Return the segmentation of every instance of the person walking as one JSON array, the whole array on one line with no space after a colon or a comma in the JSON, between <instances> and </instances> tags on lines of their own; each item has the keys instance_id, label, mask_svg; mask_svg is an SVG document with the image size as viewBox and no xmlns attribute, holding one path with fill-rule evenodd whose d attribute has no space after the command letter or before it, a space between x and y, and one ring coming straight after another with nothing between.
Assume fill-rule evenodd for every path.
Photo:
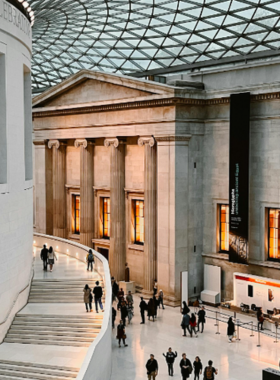
<instances>
[{"instance_id":1,"label":"person walking","mask_svg":"<svg viewBox=\"0 0 280 380\"><path fill-rule=\"evenodd\" d=\"M128 315L128 311L127 306L125 300L122 300L121 304L119 309L121 314L121 318L123 322L124 326L126 326L126 319Z\"/></svg>"},{"instance_id":2,"label":"person walking","mask_svg":"<svg viewBox=\"0 0 280 380\"><path fill-rule=\"evenodd\" d=\"M169 376L173 376L174 372L173 365L175 360L177 356L177 351L173 352L171 346L168 350L168 351L165 355L163 352L163 356L165 357L168 367L168 374Z\"/></svg>"},{"instance_id":3,"label":"person walking","mask_svg":"<svg viewBox=\"0 0 280 380\"><path fill-rule=\"evenodd\" d=\"M86 308L87 313L88 311L92 312L93 311L92 308L92 299L91 290L88 285L89 284L86 284L84 290L83 288L84 296L84 301Z\"/></svg>"},{"instance_id":4,"label":"person walking","mask_svg":"<svg viewBox=\"0 0 280 380\"><path fill-rule=\"evenodd\" d=\"M113 277L112 288L112 300L115 301L117 299L119 291L119 286L114 278Z\"/></svg>"},{"instance_id":5,"label":"person walking","mask_svg":"<svg viewBox=\"0 0 280 380\"><path fill-rule=\"evenodd\" d=\"M215 376L216 373L216 375L218 374L218 370L217 369L213 367L213 362L210 360L209 359L208 365L209 366L205 367L204 374L204 380L214 380Z\"/></svg>"},{"instance_id":6,"label":"person walking","mask_svg":"<svg viewBox=\"0 0 280 380\"><path fill-rule=\"evenodd\" d=\"M126 344L126 340L125 327L122 320L120 320L120 322L118 326L117 327L117 337L119 345L119 349L121 346L121 339L123 342L124 347L125 347L129 346Z\"/></svg>"},{"instance_id":7,"label":"person walking","mask_svg":"<svg viewBox=\"0 0 280 380\"><path fill-rule=\"evenodd\" d=\"M40 255L41 259L43 262L43 270L46 271L47 271L48 259L48 255L49 251L46 246L47 245L43 245L43 250L42 248L41 253Z\"/></svg>"},{"instance_id":8,"label":"person walking","mask_svg":"<svg viewBox=\"0 0 280 380\"><path fill-rule=\"evenodd\" d=\"M204 306L202 306L200 310L198 312L198 333L200 330L200 323L201 325L201 333L203 333L204 329L204 325L206 321L205 316L206 315Z\"/></svg>"},{"instance_id":9,"label":"person walking","mask_svg":"<svg viewBox=\"0 0 280 380\"><path fill-rule=\"evenodd\" d=\"M116 328L115 327L115 321L117 312L116 311L114 307L112 305L112 329Z\"/></svg>"},{"instance_id":10,"label":"person walking","mask_svg":"<svg viewBox=\"0 0 280 380\"><path fill-rule=\"evenodd\" d=\"M200 359L197 355L193 364L194 372L194 380L199 380L199 376L203 373L202 372L203 367Z\"/></svg>"},{"instance_id":11,"label":"person walking","mask_svg":"<svg viewBox=\"0 0 280 380\"><path fill-rule=\"evenodd\" d=\"M151 354L150 357L151 358L147 361L146 366L148 378L148 380L155 380L155 379L158 374L158 366L157 359L156 361L153 354Z\"/></svg>"},{"instance_id":12,"label":"person walking","mask_svg":"<svg viewBox=\"0 0 280 380\"><path fill-rule=\"evenodd\" d=\"M140 324L145 324L145 311L148 310L148 306L146 302L144 301L143 297L141 297L141 301L139 305L140 309L141 318L142 320Z\"/></svg>"},{"instance_id":13,"label":"person walking","mask_svg":"<svg viewBox=\"0 0 280 380\"><path fill-rule=\"evenodd\" d=\"M198 337L196 330L197 323L196 321L196 317L194 313L192 313L190 320L190 324L191 336L192 338L192 334L194 331L195 336Z\"/></svg>"},{"instance_id":14,"label":"person walking","mask_svg":"<svg viewBox=\"0 0 280 380\"><path fill-rule=\"evenodd\" d=\"M164 309L163 298L163 292L161 289L159 292L158 302L158 306L160 310L160 305L162 305L162 309Z\"/></svg>"},{"instance_id":15,"label":"person walking","mask_svg":"<svg viewBox=\"0 0 280 380\"><path fill-rule=\"evenodd\" d=\"M190 318L189 314L185 314L182 319L181 326L184 331L184 332L183 336L187 337L186 332L186 328L191 336L191 331L189 326L190 322Z\"/></svg>"},{"instance_id":16,"label":"person walking","mask_svg":"<svg viewBox=\"0 0 280 380\"><path fill-rule=\"evenodd\" d=\"M188 360L185 353L183 353L182 356L182 358L180 362L181 372L182 376L182 380L186 380L190 375L192 372L192 365L189 359Z\"/></svg>"},{"instance_id":17,"label":"person walking","mask_svg":"<svg viewBox=\"0 0 280 380\"><path fill-rule=\"evenodd\" d=\"M48 257L48 262L50 266L50 270L52 273L53 266L55 263L55 258L57 261L57 257L52 247L49 248Z\"/></svg>"},{"instance_id":18,"label":"person walking","mask_svg":"<svg viewBox=\"0 0 280 380\"><path fill-rule=\"evenodd\" d=\"M154 308L154 313L156 319L157 317L157 313L158 305L158 301L156 297L157 296L153 296Z\"/></svg>"},{"instance_id":19,"label":"person walking","mask_svg":"<svg viewBox=\"0 0 280 380\"><path fill-rule=\"evenodd\" d=\"M134 309L133 306L132 302L128 302L127 307L128 323L129 324L130 324L134 315L133 310Z\"/></svg>"},{"instance_id":20,"label":"person walking","mask_svg":"<svg viewBox=\"0 0 280 380\"><path fill-rule=\"evenodd\" d=\"M232 317L230 317L227 323L228 323L227 334L229 342L232 342L232 339L235 331L235 327L234 323L232 319Z\"/></svg>"},{"instance_id":21,"label":"person walking","mask_svg":"<svg viewBox=\"0 0 280 380\"><path fill-rule=\"evenodd\" d=\"M154 282L153 291L153 295L154 297L157 293L157 281L155 278Z\"/></svg>"},{"instance_id":22,"label":"person walking","mask_svg":"<svg viewBox=\"0 0 280 380\"><path fill-rule=\"evenodd\" d=\"M187 304L186 305L186 301L183 301L183 308L182 306L181 311L182 315L185 315L189 313L190 311L190 310Z\"/></svg>"},{"instance_id":23,"label":"person walking","mask_svg":"<svg viewBox=\"0 0 280 380\"><path fill-rule=\"evenodd\" d=\"M126 301L127 303L131 302L133 304L134 303L133 296L131 292L132 291L129 291L126 297Z\"/></svg>"},{"instance_id":24,"label":"person walking","mask_svg":"<svg viewBox=\"0 0 280 380\"><path fill-rule=\"evenodd\" d=\"M117 297L119 301L121 299L124 298L124 292L122 287L118 292Z\"/></svg>"},{"instance_id":25,"label":"person walking","mask_svg":"<svg viewBox=\"0 0 280 380\"><path fill-rule=\"evenodd\" d=\"M90 267L92 272L93 271L94 257L92 250L90 249L87 255L86 262L87 260L87 270L88 272Z\"/></svg>"},{"instance_id":26,"label":"person walking","mask_svg":"<svg viewBox=\"0 0 280 380\"><path fill-rule=\"evenodd\" d=\"M153 320L154 322L155 314L155 310L153 297L152 299L151 297L148 303L148 319L149 321L152 316Z\"/></svg>"},{"instance_id":27,"label":"person walking","mask_svg":"<svg viewBox=\"0 0 280 380\"><path fill-rule=\"evenodd\" d=\"M261 306L257 312L258 328L259 331L260 329L261 326L261 330L264 330L263 326L264 318L262 307Z\"/></svg>"},{"instance_id":28,"label":"person walking","mask_svg":"<svg viewBox=\"0 0 280 380\"><path fill-rule=\"evenodd\" d=\"M102 287L99 285L99 281L96 281L96 285L93 290L93 291L95 302L96 313L98 313L98 303L100 308L101 309L103 313L104 311L102 303L102 299L103 293Z\"/></svg>"}]
</instances>

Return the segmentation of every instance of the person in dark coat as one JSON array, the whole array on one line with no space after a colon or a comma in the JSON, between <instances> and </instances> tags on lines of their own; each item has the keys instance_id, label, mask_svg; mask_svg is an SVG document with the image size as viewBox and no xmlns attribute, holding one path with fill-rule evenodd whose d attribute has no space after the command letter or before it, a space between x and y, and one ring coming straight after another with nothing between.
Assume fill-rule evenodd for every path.
<instances>
[{"instance_id":1,"label":"person in dark coat","mask_svg":"<svg viewBox=\"0 0 280 380\"><path fill-rule=\"evenodd\" d=\"M114 302L118 296L119 290L119 286L116 281L117 280L113 279L112 288L112 297Z\"/></svg>"},{"instance_id":2,"label":"person in dark coat","mask_svg":"<svg viewBox=\"0 0 280 380\"><path fill-rule=\"evenodd\" d=\"M202 371L203 367L200 359L198 356L195 359L194 364L193 362L194 374L194 380L199 380L199 377L201 373L202 375Z\"/></svg>"},{"instance_id":3,"label":"person in dark coat","mask_svg":"<svg viewBox=\"0 0 280 380\"><path fill-rule=\"evenodd\" d=\"M196 337L197 337L197 333L195 329L196 327L196 317L193 312L190 318L191 333L191 337L192 337L192 333L194 332Z\"/></svg>"},{"instance_id":4,"label":"person in dark coat","mask_svg":"<svg viewBox=\"0 0 280 380\"><path fill-rule=\"evenodd\" d=\"M148 319L149 321L151 316L152 317L154 322L155 312L154 302L153 298L150 298L149 302L148 303Z\"/></svg>"},{"instance_id":5,"label":"person in dark coat","mask_svg":"<svg viewBox=\"0 0 280 380\"><path fill-rule=\"evenodd\" d=\"M180 362L181 372L182 376L182 380L186 380L190 375L192 371L192 365L189 359L186 358L186 354L184 352L182 355L182 358Z\"/></svg>"},{"instance_id":6,"label":"person in dark coat","mask_svg":"<svg viewBox=\"0 0 280 380\"><path fill-rule=\"evenodd\" d=\"M260 307L258 311L257 312L258 328L259 331L261 326L261 330L264 330L263 325L264 320L263 311L261 307Z\"/></svg>"},{"instance_id":7,"label":"person in dark coat","mask_svg":"<svg viewBox=\"0 0 280 380\"><path fill-rule=\"evenodd\" d=\"M128 311L127 309L126 302L123 300L120 307L121 317L121 318L123 322L124 326L126 326L126 319L128 315Z\"/></svg>"},{"instance_id":8,"label":"person in dark coat","mask_svg":"<svg viewBox=\"0 0 280 380\"><path fill-rule=\"evenodd\" d=\"M154 307L155 317L156 319L157 317L157 313L158 305L158 301L156 297L157 296L153 296Z\"/></svg>"},{"instance_id":9,"label":"person in dark coat","mask_svg":"<svg viewBox=\"0 0 280 380\"><path fill-rule=\"evenodd\" d=\"M116 328L115 327L115 321L117 312L116 311L114 307L112 307L112 329Z\"/></svg>"},{"instance_id":10,"label":"person in dark coat","mask_svg":"<svg viewBox=\"0 0 280 380\"><path fill-rule=\"evenodd\" d=\"M156 377L158 373L158 364L156 360L155 361L154 356L152 353L150 356L150 359L147 361L146 366L148 378L148 380L155 380Z\"/></svg>"},{"instance_id":11,"label":"person in dark coat","mask_svg":"<svg viewBox=\"0 0 280 380\"><path fill-rule=\"evenodd\" d=\"M163 352L163 356L165 357L168 367L168 372L169 376L173 376L174 371L173 366L175 359L177 356L177 351L173 352L171 346L168 350L168 351L165 355Z\"/></svg>"},{"instance_id":12,"label":"person in dark coat","mask_svg":"<svg viewBox=\"0 0 280 380\"><path fill-rule=\"evenodd\" d=\"M185 314L183 317L181 324L182 329L184 330L184 334L183 336L187 337L186 332L186 328L191 336L191 331L189 326L190 322L190 318L189 314Z\"/></svg>"},{"instance_id":13,"label":"person in dark coat","mask_svg":"<svg viewBox=\"0 0 280 380\"><path fill-rule=\"evenodd\" d=\"M120 324L117 327L117 337L119 344L119 349L121 346L121 339L123 342L123 344L126 348L128 345L126 344L126 340L125 327L122 320L120 320Z\"/></svg>"},{"instance_id":14,"label":"person in dark coat","mask_svg":"<svg viewBox=\"0 0 280 380\"><path fill-rule=\"evenodd\" d=\"M95 296L95 301L96 313L98 313L98 304L103 313L104 311L102 301L103 291L101 286L99 286L99 281L96 281L96 285L93 290L94 298Z\"/></svg>"},{"instance_id":15,"label":"person in dark coat","mask_svg":"<svg viewBox=\"0 0 280 380\"><path fill-rule=\"evenodd\" d=\"M120 301L121 298L124 298L124 292L122 287L118 292L117 297Z\"/></svg>"},{"instance_id":16,"label":"person in dark coat","mask_svg":"<svg viewBox=\"0 0 280 380\"><path fill-rule=\"evenodd\" d=\"M186 301L183 301L183 306L181 310L182 315L188 314L190 311L189 307L187 306Z\"/></svg>"},{"instance_id":17,"label":"person in dark coat","mask_svg":"<svg viewBox=\"0 0 280 380\"><path fill-rule=\"evenodd\" d=\"M139 305L140 309L141 319L142 317L142 322L139 324L145 324L145 312L148 308L148 306L146 302L144 301L143 297L141 297L141 301Z\"/></svg>"},{"instance_id":18,"label":"person in dark coat","mask_svg":"<svg viewBox=\"0 0 280 380\"><path fill-rule=\"evenodd\" d=\"M48 255L49 251L46 246L47 245L44 245L40 255L41 259L43 262L43 270L46 271L47 271L48 259Z\"/></svg>"},{"instance_id":19,"label":"person in dark coat","mask_svg":"<svg viewBox=\"0 0 280 380\"><path fill-rule=\"evenodd\" d=\"M86 284L84 290L83 288L84 296L84 301L86 308L87 313L88 311L92 312L92 297L91 290L88 285L89 284Z\"/></svg>"},{"instance_id":20,"label":"person in dark coat","mask_svg":"<svg viewBox=\"0 0 280 380\"><path fill-rule=\"evenodd\" d=\"M200 330L200 323L201 325L201 333L203 333L204 329L204 325L206 321L205 318L206 312L205 314L204 306L202 306L200 310L198 312L198 333Z\"/></svg>"},{"instance_id":21,"label":"person in dark coat","mask_svg":"<svg viewBox=\"0 0 280 380\"><path fill-rule=\"evenodd\" d=\"M229 342L232 342L232 339L235 331L235 327L234 323L232 319L232 317L230 317L228 321L228 325L227 332Z\"/></svg>"}]
</instances>

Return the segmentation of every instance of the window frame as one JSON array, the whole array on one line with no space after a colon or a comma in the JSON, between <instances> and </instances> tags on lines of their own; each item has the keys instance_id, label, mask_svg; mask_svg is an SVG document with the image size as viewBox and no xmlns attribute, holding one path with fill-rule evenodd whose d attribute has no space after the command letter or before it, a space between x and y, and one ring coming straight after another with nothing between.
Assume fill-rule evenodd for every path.
<instances>
[{"instance_id":1,"label":"window frame","mask_svg":"<svg viewBox=\"0 0 280 380\"><path fill-rule=\"evenodd\" d=\"M145 211L144 213L145 208L145 204L144 199L135 199L133 200L134 216L134 239L133 244L139 245L143 246L145 241L145 237L144 232L143 230L143 241L137 241L137 217L142 218L143 220L143 228L145 228ZM139 216L136 215L136 208L137 202L139 202L143 203L143 217ZM140 237L141 236L141 232L139 232ZM141 229L141 225L140 223L140 227Z\"/></svg>"},{"instance_id":2,"label":"window frame","mask_svg":"<svg viewBox=\"0 0 280 380\"><path fill-rule=\"evenodd\" d=\"M276 258L270 257L269 253L270 249L270 211L273 210L279 210L280 213L280 208L270 207L268 207L267 210L267 240L267 260L269 261L276 262L280 262L280 257ZM280 224L277 229L277 231L280 230ZM280 252L280 249L277 250ZM280 256L280 253L279 255Z\"/></svg>"},{"instance_id":3,"label":"window frame","mask_svg":"<svg viewBox=\"0 0 280 380\"><path fill-rule=\"evenodd\" d=\"M110 240L111 222L111 216L109 220L109 225L108 229L109 231L109 235L107 236L106 237L104 233L105 227L105 216L104 207L105 199L110 201L108 202L110 203L111 200L110 197L102 197L102 238L108 240ZM107 213L107 215L111 215L111 212ZM110 209L111 207L111 205L109 204Z\"/></svg>"},{"instance_id":4,"label":"window frame","mask_svg":"<svg viewBox=\"0 0 280 380\"><path fill-rule=\"evenodd\" d=\"M228 211L229 209L229 204L228 204L222 203L224 204L219 204L218 214L219 216L219 243L218 241L219 247L219 253L228 254L229 254L229 250L230 249L226 250L221 249L221 248L222 239L221 241L222 236L221 224L222 225L221 219L221 215L222 207L224 206L228 207ZM229 221L228 224L229 226ZM228 233L229 235L229 230ZM225 223L226 225L226 222Z\"/></svg>"}]
</instances>

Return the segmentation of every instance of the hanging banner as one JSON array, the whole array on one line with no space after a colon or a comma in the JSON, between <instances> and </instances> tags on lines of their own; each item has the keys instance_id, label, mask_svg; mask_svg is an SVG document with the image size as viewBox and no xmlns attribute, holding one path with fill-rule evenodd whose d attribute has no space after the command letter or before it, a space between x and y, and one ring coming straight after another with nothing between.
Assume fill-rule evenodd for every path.
<instances>
[{"instance_id":1,"label":"hanging banner","mask_svg":"<svg viewBox=\"0 0 280 380\"><path fill-rule=\"evenodd\" d=\"M250 93L232 94L230 100L230 122L229 179L229 262L248 264L248 244L249 200L249 148L250 126Z\"/></svg>"}]
</instances>

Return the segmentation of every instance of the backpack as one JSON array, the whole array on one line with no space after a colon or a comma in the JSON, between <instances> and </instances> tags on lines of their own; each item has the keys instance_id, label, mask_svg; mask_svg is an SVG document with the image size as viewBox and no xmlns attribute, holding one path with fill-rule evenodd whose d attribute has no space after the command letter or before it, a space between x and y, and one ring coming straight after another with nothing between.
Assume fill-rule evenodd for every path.
<instances>
[{"instance_id":1,"label":"backpack","mask_svg":"<svg viewBox=\"0 0 280 380\"><path fill-rule=\"evenodd\" d=\"M212 367L209 366L205 368L205 380L212 380L213 378L213 372Z\"/></svg>"},{"instance_id":2,"label":"backpack","mask_svg":"<svg viewBox=\"0 0 280 380\"><path fill-rule=\"evenodd\" d=\"M88 261L94 261L94 257L92 253L89 253L88 257Z\"/></svg>"}]
</instances>

